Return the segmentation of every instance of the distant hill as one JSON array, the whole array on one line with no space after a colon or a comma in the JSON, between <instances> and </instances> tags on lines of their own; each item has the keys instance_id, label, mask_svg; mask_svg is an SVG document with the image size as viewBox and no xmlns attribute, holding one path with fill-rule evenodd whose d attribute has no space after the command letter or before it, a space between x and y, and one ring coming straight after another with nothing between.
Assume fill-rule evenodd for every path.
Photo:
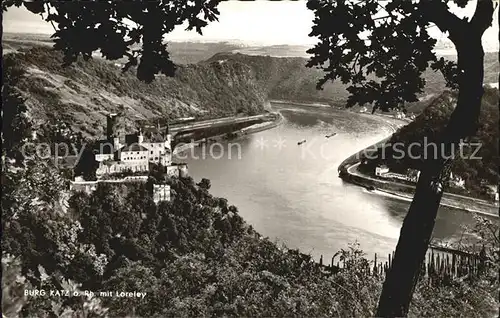
<instances>
[{"instance_id":1,"label":"distant hill","mask_svg":"<svg viewBox=\"0 0 500 318\"><path fill-rule=\"evenodd\" d=\"M258 82L271 99L280 99L307 102L322 102L343 107L349 94L346 90L346 86L339 81L326 83L323 90L316 90L316 83L323 75L322 71L305 67L308 58L298 57L280 57L257 55L249 55L238 53L218 53L204 62L225 61L236 61L250 66ZM442 75L431 70L427 70L423 75L427 83L424 93L420 96L422 102L407 105L408 112L420 113L427 105L430 99L441 93L446 87ZM499 67L497 53L487 53L485 57L485 83L497 83ZM272 47L277 51L277 47Z\"/></svg>"},{"instance_id":2,"label":"distant hill","mask_svg":"<svg viewBox=\"0 0 500 318\"><path fill-rule=\"evenodd\" d=\"M5 34L3 39L4 53L18 53L15 58L18 64L27 70L27 75L20 88L29 99L28 101L33 118L44 120L54 116L69 121L84 133L91 134L101 131L104 121L103 112L122 110L129 119L129 125L133 124L134 119L148 119L160 116L167 116L171 118L186 116L210 117L225 116L237 113L254 113L262 111L268 99L292 100L299 102L320 102L343 108L348 96L345 85L339 82L328 82L321 91L316 89L316 83L323 75L322 71L305 67L308 58L289 56L303 54L307 48L303 46L280 45L257 47L248 47L235 43L170 42L169 47L173 61L180 65L175 78L158 77L154 83L147 85L138 81L132 69L123 75L119 69L124 61L110 62L100 59L98 53L93 60L85 63L81 61L66 69L61 67L62 55L51 50L52 43L48 36L23 34ZM446 88L441 74L429 70L424 74L427 84L420 102L407 105L408 112L421 113L428 103ZM487 53L485 60L485 83L497 83L499 66L496 53ZM253 55L242 54L237 51L247 52Z\"/></svg>"},{"instance_id":3,"label":"distant hill","mask_svg":"<svg viewBox=\"0 0 500 318\"><path fill-rule=\"evenodd\" d=\"M322 71L305 67L307 59L299 57L276 57L270 56L248 55L237 53L219 53L204 62L200 62L200 64L218 61L225 62L236 61L250 66L257 81L270 99L279 99L299 101L305 102L309 101L335 103L343 101L347 99L348 93L343 85L335 83L328 83L323 90L316 90L316 84L318 80L322 75Z\"/></svg>"},{"instance_id":4,"label":"distant hill","mask_svg":"<svg viewBox=\"0 0 500 318\"><path fill-rule=\"evenodd\" d=\"M30 116L34 120L42 123L48 120L60 120L71 123L74 129L88 135L98 135L102 133L107 112L121 112L125 120L125 127L131 128L136 120L152 119L158 117L175 118L189 116L195 116L199 118L213 118L234 115L239 113L248 114L263 113L266 102L266 96L257 84L249 67L236 61L207 63L196 65L180 65L175 77L171 78L160 76L151 84L145 84L137 79L133 70L123 73L120 68L113 63L98 59L94 59L87 62L80 60L66 68L62 67L62 54L47 47L36 46L30 49L22 49L17 53L8 54L6 58L13 59L15 64L24 69L26 73L18 86L26 98Z\"/></svg>"},{"instance_id":5,"label":"distant hill","mask_svg":"<svg viewBox=\"0 0 500 318\"><path fill-rule=\"evenodd\" d=\"M231 51L245 48L243 45L229 42L168 42L168 50L173 61L177 64L194 64L207 59L220 52L231 52ZM39 34L27 34L5 33L2 40L4 53L9 53L18 51L20 49L27 49L36 46L45 46L49 47L53 45L53 43L49 35ZM114 61L120 63L126 62L126 59ZM99 53L95 53L96 57L100 56Z\"/></svg>"}]
</instances>

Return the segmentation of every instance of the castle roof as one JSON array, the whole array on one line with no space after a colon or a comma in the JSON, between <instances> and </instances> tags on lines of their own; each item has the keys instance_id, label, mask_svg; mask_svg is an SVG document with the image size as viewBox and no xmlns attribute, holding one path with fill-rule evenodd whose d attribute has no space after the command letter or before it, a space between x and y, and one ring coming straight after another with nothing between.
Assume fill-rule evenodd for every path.
<instances>
[{"instance_id":1,"label":"castle roof","mask_svg":"<svg viewBox=\"0 0 500 318\"><path fill-rule=\"evenodd\" d=\"M143 146L136 143L132 143L134 144L127 145L122 148L121 149L122 152L129 152L144 151L148 151L148 149Z\"/></svg>"},{"instance_id":2,"label":"castle roof","mask_svg":"<svg viewBox=\"0 0 500 318\"><path fill-rule=\"evenodd\" d=\"M103 154L111 154L117 149L114 149L114 145L112 140L102 139L103 140L98 140L94 145L93 147L94 153Z\"/></svg>"},{"instance_id":3,"label":"castle roof","mask_svg":"<svg viewBox=\"0 0 500 318\"><path fill-rule=\"evenodd\" d=\"M157 143L161 143L166 141L166 140L165 136L159 131L157 130L155 131L148 131L143 133L144 137L144 142Z\"/></svg>"}]
</instances>

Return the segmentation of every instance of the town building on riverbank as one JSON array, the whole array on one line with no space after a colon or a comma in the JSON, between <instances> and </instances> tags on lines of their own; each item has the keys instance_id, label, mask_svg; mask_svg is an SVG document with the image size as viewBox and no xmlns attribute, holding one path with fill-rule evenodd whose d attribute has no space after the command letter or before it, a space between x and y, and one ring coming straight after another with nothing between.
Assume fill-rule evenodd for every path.
<instances>
[{"instance_id":1,"label":"town building on riverbank","mask_svg":"<svg viewBox=\"0 0 500 318\"><path fill-rule=\"evenodd\" d=\"M450 172L449 185L456 188L465 189L465 180L461 177Z\"/></svg>"},{"instance_id":2,"label":"town building on riverbank","mask_svg":"<svg viewBox=\"0 0 500 318\"><path fill-rule=\"evenodd\" d=\"M381 165L383 166L377 166L375 169L375 175L381 177L388 173L389 173L389 168L385 165Z\"/></svg>"},{"instance_id":3,"label":"town building on riverbank","mask_svg":"<svg viewBox=\"0 0 500 318\"><path fill-rule=\"evenodd\" d=\"M375 175L379 177L385 178L389 178L406 181L412 182L416 183L417 182L420 175L420 171L415 169L407 169L405 174L399 173L391 172L389 168L385 165L380 165L382 166L377 166L375 169Z\"/></svg>"},{"instance_id":4,"label":"town building on riverbank","mask_svg":"<svg viewBox=\"0 0 500 318\"><path fill-rule=\"evenodd\" d=\"M389 168L385 165L375 167L375 175L382 178L389 178L411 182L416 183L418 180L420 175L420 171L415 169L410 169L412 168L407 169L405 173L399 173L391 172ZM449 180L449 186L461 189L465 189L465 180L457 174L450 173ZM497 193L497 190L491 190L491 193Z\"/></svg>"},{"instance_id":5,"label":"town building on riverbank","mask_svg":"<svg viewBox=\"0 0 500 318\"><path fill-rule=\"evenodd\" d=\"M394 114L394 118L399 119L404 119L406 118L406 114L403 112L399 111Z\"/></svg>"},{"instance_id":6,"label":"town building on riverbank","mask_svg":"<svg viewBox=\"0 0 500 318\"><path fill-rule=\"evenodd\" d=\"M498 203L499 201L499 189L498 185L486 185L484 187L487 193L494 202Z\"/></svg>"}]
</instances>

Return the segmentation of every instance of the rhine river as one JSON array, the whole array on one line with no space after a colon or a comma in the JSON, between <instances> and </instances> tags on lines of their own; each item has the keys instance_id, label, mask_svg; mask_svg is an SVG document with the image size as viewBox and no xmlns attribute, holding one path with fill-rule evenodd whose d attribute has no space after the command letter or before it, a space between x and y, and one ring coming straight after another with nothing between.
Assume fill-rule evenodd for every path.
<instances>
[{"instance_id":1,"label":"rhine river","mask_svg":"<svg viewBox=\"0 0 500 318\"><path fill-rule=\"evenodd\" d=\"M395 249L402 221L409 207L409 202L372 193L360 187L343 182L338 176L337 169L340 163L354 153L381 140L392 132L391 127L379 118L328 108L273 104L275 110L280 110L285 120L279 127L221 143L217 146L196 147L186 152L182 160L188 163L189 173L197 182L203 177L211 180L211 193L216 196L228 198L229 203L237 207L241 216L260 233L291 248L299 248L302 252L309 253L316 259L323 254L326 262L340 249L347 248L348 244L357 241L370 259L376 253L383 257ZM437 219L433 236L439 240L459 240L463 231L461 225L472 223L472 216L462 211L441 207ZM338 134L330 138L325 138L334 132ZM297 145L304 138L306 143Z\"/></svg>"}]
</instances>

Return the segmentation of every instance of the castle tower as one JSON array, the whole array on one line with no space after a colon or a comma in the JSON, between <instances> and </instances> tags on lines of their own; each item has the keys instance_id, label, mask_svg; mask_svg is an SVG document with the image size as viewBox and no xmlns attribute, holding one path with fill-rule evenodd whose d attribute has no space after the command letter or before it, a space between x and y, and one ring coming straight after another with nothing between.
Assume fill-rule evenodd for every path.
<instances>
[{"instance_id":1,"label":"castle tower","mask_svg":"<svg viewBox=\"0 0 500 318\"><path fill-rule=\"evenodd\" d=\"M118 114L114 113L112 113L107 115L107 127L106 134L108 142L112 142L113 143L114 151L115 151L121 148L121 145L119 140L118 129Z\"/></svg>"},{"instance_id":2,"label":"castle tower","mask_svg":"<svg viewBox=\"0 0 500 318\"><path fill-rule=\"evenodd\" d=\"M142 132L142 128L141 131L140 129L137 136L138 140L137 140L139 144L142 144L144 141L144 136Z\"/></svg>"},{"instance_id":3,"label":"castle tower","mask_svg":"<svg viewBox=\"0 0 500 318\"><path fill-rule=\"evenodd\" d=\"M170 127L169 122L167 122L164 137L165 135L165 147L171 150L172 150L172 136L170 132Z\"/></svg>"},{"instance_id":4,"label":"castle tower","mask_svg":"<svg viewBox=\"0 0 500 318\"><path fill-rule=\"evenodd\" d=\"M107 115L107 131L106 135L108 139L113 139L111 138L117 137L117 126L118 114L114 113Z\"/></svg>"}]
</instances>

